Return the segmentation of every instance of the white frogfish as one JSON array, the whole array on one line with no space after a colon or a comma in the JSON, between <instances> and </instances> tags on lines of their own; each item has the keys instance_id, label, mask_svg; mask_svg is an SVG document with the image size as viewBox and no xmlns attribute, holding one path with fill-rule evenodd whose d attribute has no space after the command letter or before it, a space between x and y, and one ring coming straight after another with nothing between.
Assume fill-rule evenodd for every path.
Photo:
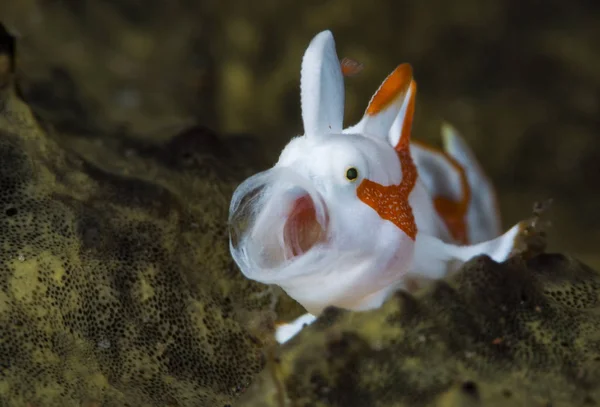
<instances>
[{"instance_id":1,"label":"white frogfish","mask_svg":"<svg viewBox=\"0 0 600 407\"><path fill-rule=\"evenodd\" d=\"M442 126L443 151L410 140L416 93L416 85L410 64L400 64L383 82L370 101L362 118L357 124L344 129L344 65L338 58L332 33L324 30L313 38L304 54L301 66L300 94L304 134L291 139L272 168L250 177L238 186L231 200L229 216L231 254L243 274L250 279L279 286L310 313L298 319L302 324L309 323L329 305L356 311L378 308L394 292L401 289L412 291L429 280L442 278L476 255L484 254L499 262L510 255L521 226L517 224L502 234L494 189L464 141L449 124ZM293 325L280 327L279 342L285 341L299 329Z\"/></svg>"}]
</instances>

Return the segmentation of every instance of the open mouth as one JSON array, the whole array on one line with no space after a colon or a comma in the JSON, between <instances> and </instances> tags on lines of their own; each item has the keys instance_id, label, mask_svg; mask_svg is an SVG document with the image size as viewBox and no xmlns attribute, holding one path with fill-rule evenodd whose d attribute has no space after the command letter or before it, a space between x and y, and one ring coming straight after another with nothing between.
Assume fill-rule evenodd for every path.
<instances>
[{"instance_id":1,"label":"open mouth","mask_svg":"<svg viewBox=\"0 0 600 407\"><path fill-rule=\"evenodd\" d=\"M271 173L249 180L238 187L235 192L230 209L230 226L231 246L235 253L244 253L238 258L246 263L251 263L260 268L275 268L306 254L317 245L327 241L328 218L327 209L320 195L308 181L300 177L284 173L278 177Z\"/></svg>"},{"instance_id":2,"label":"open mouth","mask_svg":"<svg viewBox=\"0 0 600 407\"><path fill-rule=\"evenodd\" d=\"M317 210L314 203L309 194L306 193L297 198L292 202L291 207L284 224L283 233L283 240L288 260L300 256L304 254L317 244L325 241L326 235L326 225L321 224L317 216Z\"/></svg>"}]
</instances>

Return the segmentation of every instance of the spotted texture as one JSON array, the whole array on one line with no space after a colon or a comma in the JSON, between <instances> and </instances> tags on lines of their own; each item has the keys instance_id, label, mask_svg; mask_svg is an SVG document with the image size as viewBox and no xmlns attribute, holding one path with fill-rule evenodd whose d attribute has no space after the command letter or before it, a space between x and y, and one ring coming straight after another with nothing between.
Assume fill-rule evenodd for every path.
<instances>
[{"instance_id":1,"label":"spotted texture","mask_svg":"<svg viewBox=\"0 0 600 407\"><path fill-rule=\"evenodd\" d=\"M243 278L229 258L226 221L229 196L239 176L233 167L221 163L236 158L214 133L202 127L189 128L162 145L135 143L136 149L124 148L125 141L111 145L73 136L68 144L55 133L50 122L38 123L27 105L17 96L10 64L0 64L0 120L0 406L192 406L229 407L264 366L263 341L269 333L268 315L274 299L269 288ZM10 58L6 47L0 47L0 61Z\"/></svg>"},{"instance_id":2,"label":"spotted texture","mask_svg":"<svg viewBox=\"0 0 600 407\"><path fill-rule=\"evenodd\" d=\"M299 407L405 407L438 406L442 407L595 406L600 402L600 274L572 258L557 254L541 254L530 258L518 257L500 265L487 257L472 259L458 274L414 294L399 293L378 310L361 313L352 313L330 308L313 324L283 346L277 358L276 375L291 405ZM240 406L279 406L277 387L266 373L243 397Z\"/></svg>"},{"instance_id":3,"label":"spotted texture","mask_svg":"<svg viewBox=\"0 0 600 407\"><path fill-rule=\"evenodd\" d=\"M417 174L414 164L409 151L399 151L398 155L402 166L402 181L397 185L385 186L367 179L363 180L357 189L357 194L360 200L375 210L382 219L390 221L407 234L413 241L416 237L417 229L413 212L408 200L409 195L413 189L416 182Z\"/></svg>"}]
</instances>

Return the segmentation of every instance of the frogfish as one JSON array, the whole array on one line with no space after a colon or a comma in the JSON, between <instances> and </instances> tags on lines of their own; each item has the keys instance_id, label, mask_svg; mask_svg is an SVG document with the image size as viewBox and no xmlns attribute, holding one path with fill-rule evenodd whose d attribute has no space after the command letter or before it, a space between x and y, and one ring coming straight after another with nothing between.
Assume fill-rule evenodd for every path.
<instances>
[{"instance_id":1,"label":"frogfish","mask_svg":"<svg viewBox=\"0 0 600 407\"><path fill-rule=\"evenodd\" d=\"M444 277L475 256L486 255L498 262L506 260L511 254L521 227L519 222L503 233L494 187L472 152L453 126L444 122L441 129L443 150L410 139L417 87L411 64L401 63L385 79L370 100L359 122L344 128L345 77L354 65L339 61L332 32L327 30L317 34L308 45L301 62L300 83L301 112L304 134L291 138L272 167L248 178L235 189L229 207L229 234L231 255L245 277L264 284L277 285L306 309L307 313L292 323L279 326L278 341L285 341L330 306L356 311L378 308L397 290L415 291L426 282Z\"/></svg>"}]
</instances>

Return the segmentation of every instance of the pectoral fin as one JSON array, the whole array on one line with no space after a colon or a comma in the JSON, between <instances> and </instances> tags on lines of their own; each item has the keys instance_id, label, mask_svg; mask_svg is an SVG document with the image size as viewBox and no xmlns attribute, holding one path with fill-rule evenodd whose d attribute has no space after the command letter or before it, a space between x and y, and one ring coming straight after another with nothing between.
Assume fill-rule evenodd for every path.
<instances>
[{"instance_id":1,"label":"pectoral fin","mask_svg":"<svg viewBox=\"0 0 600 407\"><path fill-rule=\"evenodd\" d=\"M278 342L282 344L288 341L293 337L299 333L304 327L310 325L316 320L316 316L308 313L299 317L295 320L289 323L284 323L277 326L275 335Z\"/></svg>"}]
</instances>

